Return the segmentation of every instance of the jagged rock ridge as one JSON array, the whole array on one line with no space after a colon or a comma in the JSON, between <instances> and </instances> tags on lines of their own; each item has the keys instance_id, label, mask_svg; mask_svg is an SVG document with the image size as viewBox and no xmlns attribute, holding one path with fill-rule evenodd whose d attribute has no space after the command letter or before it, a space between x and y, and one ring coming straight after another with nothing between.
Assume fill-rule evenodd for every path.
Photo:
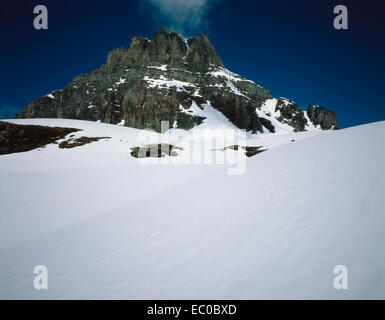
<instances>
[{"instance_id":1,"label":"jagged rock ridge","mask_svg":"<svg viewBox=\"0 0 385 320\"><path fill-rule=\"evenodd\" d=\"M226 69L207 37L202 34L187 40L175 32L160 29L151 40L141 37L133 37L129 49L123 48L112 50L108 55L106 64L91 72L75 77L64 90L54 91L29 103L20 113L15 115L16 118L64 118L97 121L139 128L149 128L161 131L161 121L168 121L177 128L188 129L198 126L204 121L204 117L196 115L190 108L193 104L202 109L209 105L220 111L237 127L254 133L275 132L277 124L283 124L296 131L303 131L310 128L327 129L338 129L337 119L334 113L321 107L310 105L307 112L303 112L297 104L285 98L274 99L268 90Z\"/></svg>"}]
</instances>

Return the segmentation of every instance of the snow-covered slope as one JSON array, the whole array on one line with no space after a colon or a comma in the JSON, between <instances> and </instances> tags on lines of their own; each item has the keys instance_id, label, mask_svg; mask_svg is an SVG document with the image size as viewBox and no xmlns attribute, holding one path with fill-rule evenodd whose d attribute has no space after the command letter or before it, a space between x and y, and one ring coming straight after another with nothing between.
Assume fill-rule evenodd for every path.
<instances>
[{"instance_id":1,"label":"snow-covered slope","mask_svg":"<svg viewBox=\"0 0 385 320\"><path fill-rule=\"evenodd\" d=\"M385 298L385 214L385 177L384 122L337 131L293 133L247 139L247 145L266 145L270 150L245 160L247 170L241 175L228 176L226 165L142 165L139 160L129 156L129 148L138 144L141 131L117 126L70 120L44 120L34 119L14 122L58 125L85 129L76 135L107 136L112 138L73 149L60 149L55 145L29 152L0 156L1 206L0 219L0 298L100 298L167 299L196 298L201 299L310 298ZM349 290L335 290L333 286L333 267L344 264L349 270ZM33 286L33 268L37 265L47 265L49 274L49 289L37 291ZM151 139L164 139L164 135L149 133ZM186 148L185 139L179 141Z\"/></svg>"}]
</instances>

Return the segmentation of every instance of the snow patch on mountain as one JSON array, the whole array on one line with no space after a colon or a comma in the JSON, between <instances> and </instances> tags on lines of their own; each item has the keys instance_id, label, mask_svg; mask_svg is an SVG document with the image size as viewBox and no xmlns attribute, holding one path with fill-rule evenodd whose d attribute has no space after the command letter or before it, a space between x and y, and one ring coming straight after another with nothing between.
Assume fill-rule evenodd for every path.
<instances>
[{"instance_id":1,"label":"snow patch on mountain","mask_svg":"<svg viewBox=\"0 0 385 320\"><path fill-rule=\"evenodd\" d=\"M256 107L256 113L262 118L268 119L272 123L275 128L275 133L270 133L265 127L263 135L264 134L271 135L271 134L275 135L286 134L292 132L294 132L294 128L291 126L287 124L285 124L277 120L281 115L280 111L276 109L277 101L279 101L275 98L272 99L267 99L262 105L260 109Z\"/></svg>"},{"instance_id":2,"label":"snow patch on mountain","mask_svg":"<svg viewBox=\"0 0 385 320\"><path fill-rule=\"evenodd\" d=\"M158 79L150 78L147 76L144 77L144 80L148 82L150 88L165 88L169 89L172 88L176 88L177 91L186 91L185 87L195 87L197 86L191 83L177 80L170 80L163 76L163 75Z\"/></svg>"},{"instance_id":3,"label":"snow patch on mountain","mask_svg":"<svg viewBox=\"0 0 385 320\"><path fill-rule=\"evenodd\" d=\"M126 79L122 78L120 78L119 81L115 82L115 85L119 85L125 83L126 81Z\"/></svg>"},{"instance_id":4,"label":"snow patch on mountain","mask_svg":"<svg viewBox=\"0 0 385 320\"><path fill-rule=\"evenodd\" d=\"M239 82L237 81L249 82L255 84L253 81L246 79L243 78L239 75L228 70L228 69L221 67L217 67L215 71L211 71L205 74L208 75L221 78L226 78L227 80L234 81Z\"/></svg>"}]
</instances>

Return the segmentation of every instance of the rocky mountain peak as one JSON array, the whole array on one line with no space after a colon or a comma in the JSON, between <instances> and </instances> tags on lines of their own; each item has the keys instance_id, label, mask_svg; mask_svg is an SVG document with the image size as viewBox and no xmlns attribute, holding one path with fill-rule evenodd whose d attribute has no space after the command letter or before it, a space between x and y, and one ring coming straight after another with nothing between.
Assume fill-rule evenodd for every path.
<instances>
[{"instance_id":1,"label":"rocky mountain peak","mask_svg":"<svg viewBox=\"0 0 385 320\"><path fill-rule=\"evenodd\" d=\"M212 123L208 117L219 111L236 127L252 133L267 133L330 129L338 129L337 119L333 112L321 107L310 106L306 113L295 102L281 97L276 99L271 96L270 91L226 69L206 35L202 34L186 39L171 30L159 29L151 40L141 37L133 37L129 48L120 48L112 50L108 55L106 64L91 72L77 76L62 90L54 91L29 103L20 113L15 115L16 118L65 118L98 121L138 128L150 128L160 132L162 121L167 121L174 127L188 130L206 121Z\"/></svg>"},{"instance_id":2,"label":"rocky mountain peak","mask_svg":"<svg viewBox=\"0 0 385 320\"><path fill-rule=\"evenodd\" d=\"M208 39L206 35L200 34L194 37L187 39L175 32L163 29L159 29L151 41L143 37L132 37L130 49L122 48L113 50L108 54L107 64L114 66L120 65L126 67L139 64L158 63L178 67L182 67L191 70L202 71L207 70L211 65L216 66L223 67L222 59L216 53L215 49Z\"/></svg>"},{"instance_id":3,"label":"rocky mountain peak","mask_svg":"<svg viewBox=\"0 0 385 320\"><path fill-rule=\"evenodd\" d=\"M189 39L188 42L189 49L188 53L187 58L188 63L191 64L192 68L199 70L201 66L208 66L213 65L219 67L224 67L223 63L220 57L216 53L214 46L210 42L206 35L200 34L195 37Z\"/></svg>"}]
</instances>

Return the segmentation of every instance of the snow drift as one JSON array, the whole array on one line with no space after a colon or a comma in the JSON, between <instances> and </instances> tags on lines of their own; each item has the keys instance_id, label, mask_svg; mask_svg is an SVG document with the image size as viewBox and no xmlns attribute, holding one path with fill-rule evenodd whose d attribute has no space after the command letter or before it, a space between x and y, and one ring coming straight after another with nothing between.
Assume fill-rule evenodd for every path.
<instances>
[{"instance_id":1,"label":"snow drift","mask_svg":"<svg viewBox=\"0 0 385 320\"><path fill-rule=\"evenodd\" d=\"M44 149L0 157L1 204L0 221L0 298L5 299L230 299L379 299L385 297L385 214L385 177L384 121L367 125L336 131L294 134L298 139L292 143L292 135L258 138L272 149L247 160L247 169L244 175L228 176L223 166L184 166L140 165L137 159L129 158L129 147L134 144L134 129L98 124L88 125L89 133L99 125L97 135L104 135L106 130L113 139L93 143L78 149L60 151L52 145ZM35 290L33 286L33 268L37 265L46 265L49 273L49 290ZM333 286L335 265L344 265L348 268L349 290L336 290ZM88 126L87 122L64 120L49 120L54 125L69 125ZM43 120L28 120L39 123Z\"/></svg>"}]
</instances>

